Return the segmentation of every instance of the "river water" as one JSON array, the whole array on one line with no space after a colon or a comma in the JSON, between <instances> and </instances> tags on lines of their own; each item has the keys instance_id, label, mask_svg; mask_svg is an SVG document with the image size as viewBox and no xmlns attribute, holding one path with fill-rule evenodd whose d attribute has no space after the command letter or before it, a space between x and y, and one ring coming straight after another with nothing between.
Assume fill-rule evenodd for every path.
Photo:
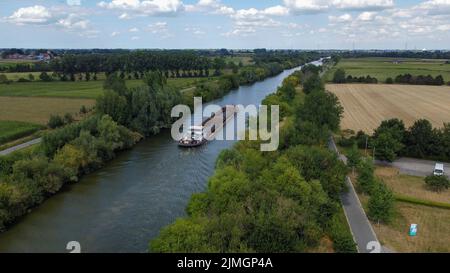
<instances>
[{"instance_id":1,"label":"river water","mask_svg":"<svg viewBox=\"0 0 450 273\"><path fill-rule=\"evenodd\" d=\"M52 197L23 218L6 232L0 235L0 252L69 252L65 249L68 242L75 241L81 243L81 252L102 252L123 253L146 252L150 240L158 235L161 228L173 222L176 218L185 216L185 208L191 195L205 190L208 179L213 173L216 159L222 150L232 147L234 141L214 141L195 149L181 149L172 139L168 130L137 144L133 149L122 153L105 167L94 173L83 177L79 183L65 187L63 191ZM300 68L295 68L249 86L244 86L211 103L220 105L237 104L247 105L252 104L259 105L268 94L273 93L285 78Z\"/></svg>"}]
</instances>

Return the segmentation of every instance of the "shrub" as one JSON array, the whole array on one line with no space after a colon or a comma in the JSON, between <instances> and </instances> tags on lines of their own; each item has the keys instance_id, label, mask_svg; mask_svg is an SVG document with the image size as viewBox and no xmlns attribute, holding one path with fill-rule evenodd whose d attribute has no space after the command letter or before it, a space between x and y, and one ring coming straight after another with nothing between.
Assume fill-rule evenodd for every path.
<instances>
[{"instance_id":1,"label":"shrub","mask_svg":"<svg viewBox=\"0 0 450 273\"><path fill-rule=\"evenodd\" d=\"M64 120L61 116L57 115L51 115L47 125L48 125L49 128L54 129L61 127L65 124L64 121Z\"/></svg>"},{"instance_id":2,"label":"shrub","mask_svg":"<svg viewBox=\"0 0 450 273\"><path fill-rule=\"evenodd\" d=\"M42 72L39 77L41 81L48 82L52 81L52 77L45 72Z\"/></svg>"},{"instance_id":3,"label":"shrub","mask_svg":"<svg viewBox=\"0 0 450 273\"><path fill-rule=\"evenodd\" d=\"M432 190L433 191L440 192L446 190L450 188L450 179L446 176L437 176L433 175L425 178L425 182L428 188Z\"/></svg>"},{"instance_id":4,"label":"shrub","mask_svg":"<svg viewBox=\"0 0 450 273\"><path fill-rule=\"evenodd\" d=\"M86 105L81 106L79 113L80 112L82 114L86 114L88 111L86 107L85 106Z\"/></svg>"},{"instance_id":5,"label":"shrub","mask_svg":"<svg viewBox=\"0 0 450 273\"><path fill-rule=\"evenodd\" d=\"M73 116L69 113L66 113L64 116L64 124L69 124L73 122L74 120Z\"/></svg>"}]
</instances>

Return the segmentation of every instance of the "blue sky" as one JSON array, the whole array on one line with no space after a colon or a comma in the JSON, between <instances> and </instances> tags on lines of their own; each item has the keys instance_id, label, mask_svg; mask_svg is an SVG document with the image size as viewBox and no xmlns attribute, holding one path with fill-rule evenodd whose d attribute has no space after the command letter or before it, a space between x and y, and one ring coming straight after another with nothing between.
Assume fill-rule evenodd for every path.
<instances>
[{"instance_id":1,"label":"blue sky","mask_svg":"<svg viewBox=\"0 0 450 273\"><path fill-rule=\"evenodd\" d=\"M0 31L2 35L0 47L54 48L253 48L336 49L351 49L354 44L356 49L408 49L450 49L450 0L257 0L79 0L1 0L0 5Z\"/></svg>"}]
</instances>

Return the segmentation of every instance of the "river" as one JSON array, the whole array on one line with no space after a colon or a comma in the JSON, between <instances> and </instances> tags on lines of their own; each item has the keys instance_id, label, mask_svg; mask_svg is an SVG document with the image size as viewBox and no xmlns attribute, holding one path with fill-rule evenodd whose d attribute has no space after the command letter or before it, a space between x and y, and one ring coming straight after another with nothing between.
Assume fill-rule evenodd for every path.
<instances>
[{"instance_id":1,"label":"river","mask_svg":"<svg viewBox=\"0 0 450 273\"><path fill-rule=\"evenodd\" d=\"M177 218L185 216L185 208L192 194L206 190L208 178L213 174L216 158L222 150L232 147L234 141L214 141L196 149L180 149L172 139L169 131L165 131L140 143L130 150L122 153L100 170L84 177L78 183L65 187L62 192L50 198L19 221L6 232L0 235L0 252L69 252L65 249L68 242L75 241L81 243L81 252L101 252L124 253L146 252L150 240L158 235L161 228L173 222ZM253 104L259 105L268 94L273 93L286 77L300 68L295 68L249 86L243 86L210 103L221 105L234 104L248 105Z\"/></svg>"}]
</instances>

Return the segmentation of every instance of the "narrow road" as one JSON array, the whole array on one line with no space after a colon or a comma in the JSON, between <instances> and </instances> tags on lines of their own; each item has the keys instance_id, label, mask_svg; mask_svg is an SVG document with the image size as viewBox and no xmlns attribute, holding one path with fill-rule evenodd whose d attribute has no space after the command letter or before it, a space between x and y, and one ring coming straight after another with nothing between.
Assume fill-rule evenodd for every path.
<instances>
[{"instance_id":1,"label":"narrow road","mask_svg":"<svg viewBox=\"0 0 450 273\"><path fill-rule=\"evenodd\" d=\"M393 167L399 169L400 173L408 175L424 177L432 175L437 161L433 161L417 159L409 158L400 158L395 161L391 163L390 162L380 161L378 160L374 162L380 166L384 166ZM450 164L447 163L443 165L446 172L446 174L450 179Z\"/></svg>"},{"instance_id":2,"label":"narrow road","mask_svg":"<svg viewBox=\"0 0 450 273\"><path fill-rule=\"evenodd\" d=\"M37 138L37 139L32 140L12 147L2 151L0 151L0 156L4 156L14 152L28 147L39 143L43 140L41 138Z\"/></svg>"},{"instance_id":3,"label":"narrow road","mask_svg":"<svg viewBox=\"0 0 450 273\"><path fill-rule=\"evenodd\" d=\"M373 253L375 249L371 248L377 246L381 248L380 251L386 253L390 251L382 247L381 246L373 229L371 224L368 219L363 208L353 185L349 177L346 178L346 183L349 190L341 195L341 200L347 220L349 224L352 234L357 245L358 253ZM334 141L334 139L330 138L329 149L335 152L340 156L341 160L346 163L347 159L342 155L340 155Z\"/></svg>"}]
</instances>

